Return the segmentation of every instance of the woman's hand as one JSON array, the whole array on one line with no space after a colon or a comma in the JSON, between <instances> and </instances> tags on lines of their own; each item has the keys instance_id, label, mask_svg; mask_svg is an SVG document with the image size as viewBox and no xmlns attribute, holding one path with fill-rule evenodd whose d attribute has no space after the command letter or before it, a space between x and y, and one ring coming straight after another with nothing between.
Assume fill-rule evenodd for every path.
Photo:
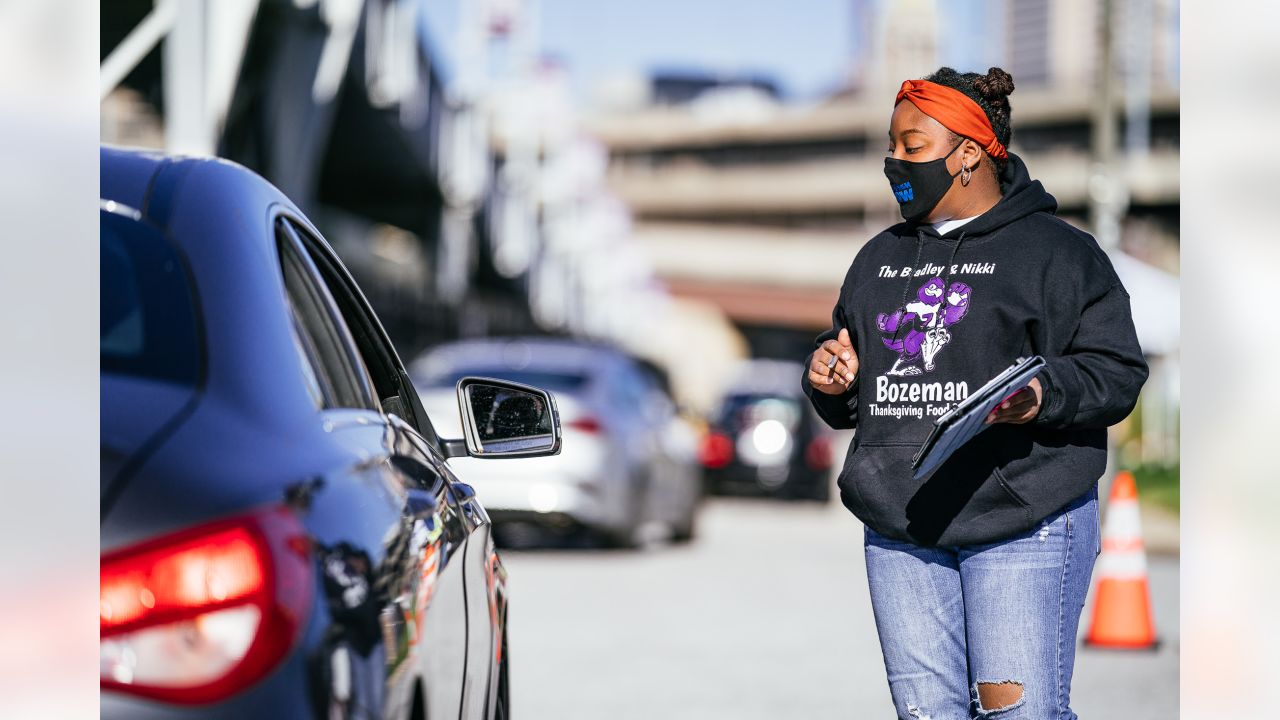
<instances>
[{"instance_id":1,"label":"woman's hand","mask_svg":"<svg viewBox=\"0 0 1280 720\"><path fill-rule=\"evenodd\" d=\"M988 424L1001 423L1024 424L1034 419L1040 410L1043 392L1038 378L1033 378L1028 386L1019 391L1001 403L984 421Z\"/></svg>"},{"instance_id":2,"label":"woman's hand","mask_svg":"<svg viewBox=\"0 0 1280 720\"><path fill-rule=\"evenodd\" d=\"M853 346L847 329L842 328L836 339L826 341L813 355L809 368L808 379L812 387L826 394L841 395L848 391L856 379L859 366L859 361Z\"/></svg>"}]
</instances>

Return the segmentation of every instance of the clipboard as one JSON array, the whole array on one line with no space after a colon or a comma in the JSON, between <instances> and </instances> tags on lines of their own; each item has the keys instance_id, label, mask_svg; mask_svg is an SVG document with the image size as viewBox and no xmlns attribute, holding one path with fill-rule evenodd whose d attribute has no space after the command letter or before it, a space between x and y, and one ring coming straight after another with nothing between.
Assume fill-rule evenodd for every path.
<instances>
[{"instance_id":1,"label":"clipboard","mask_svg":"<svg viewBox=\"0 0 1280 720\"><path fill-rule=\"evenodd\" d=\"M1044 366L1045 362L1043 356L1035 356L1019 360L999 374L944 415L937 419L930 434L912 459L913 479L918 481L929 476L959 448L989 426L984 421L986 417L996 406L1015 393L1026 387Z\"/></svg>"}]
</instances>

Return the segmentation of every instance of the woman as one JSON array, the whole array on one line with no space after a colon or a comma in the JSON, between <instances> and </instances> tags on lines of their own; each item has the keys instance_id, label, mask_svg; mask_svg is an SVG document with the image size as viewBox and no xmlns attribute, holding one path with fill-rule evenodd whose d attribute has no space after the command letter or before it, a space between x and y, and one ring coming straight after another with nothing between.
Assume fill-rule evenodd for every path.
<instances>
[{"instance_id":1,"label":"woman","mask_svg":"<svg viewBox=\"0 0 1280 720\"><path fill-rule=\"evenodd\" d=\"M808 360L804 388L820 416L834 428L857 428L838 481L843 502L865 525L866 561L872 604L897 717L939 720L976 717L1075 718L1068 702L1077 627L1095 557L1100 549L1096 483L1106 467L1106 428L1130 413L1148 373L1132 324L1128 295L1094 238L1054 216L1057 204L1016 155L1009 153L1011 76L997 67L982 75L943 68L926 79L903 82L892 113L885 173L905 219L871 239L853 259L827 330ZM936 418L1013 362L1038 353L1048 362L1030 386L1003 403L986 420L990 425L922 483L912 480L911 460Z\"/></svg>"}]
</instances>

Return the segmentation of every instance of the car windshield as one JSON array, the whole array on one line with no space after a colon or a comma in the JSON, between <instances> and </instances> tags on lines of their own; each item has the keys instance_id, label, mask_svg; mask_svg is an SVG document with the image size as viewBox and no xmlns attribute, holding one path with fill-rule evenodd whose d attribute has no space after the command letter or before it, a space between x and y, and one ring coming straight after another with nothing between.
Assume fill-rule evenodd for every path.
<instances>
[{"instance_id":1,"label":"car windshield","mask_svg":"<svg viewBox=\"0 0 1280 720\"><path fill-rule=\"evenodd\" d=\"M459 379L469 376L487 377L525 384L547 391L569 393L579 391L587 384L588 378L583 375L565 372L484 368L470 368L463 370L456 370L427 377L425 385L435 387L454 387Z\"/></svg>"},{"instance_id":2,"label":"car windshield","mask_svg":"<svg viewBox=\"0 0 1280 720\"><path fill-rule=\"evenodd\" d=\"M189 282L177 251L157 231L141 222L102 211L100 226L100 360L102 372L135 376L187 385L198 385L201 369L201 344Z\"/></svg>"},{"instance_id":3,"label":"car windshield","mask_svg":"<svg viewBox=\"0 0 1280 720\"><path fill-rule=\"evenodd\" d=\"M764 394L733 394L724 398L718 413L719 425L729 429L740 429L753 426L767 419L779 420L785 427L794 428L801 418L801 406L795 398Z\"/></svg>"}]
</instances>

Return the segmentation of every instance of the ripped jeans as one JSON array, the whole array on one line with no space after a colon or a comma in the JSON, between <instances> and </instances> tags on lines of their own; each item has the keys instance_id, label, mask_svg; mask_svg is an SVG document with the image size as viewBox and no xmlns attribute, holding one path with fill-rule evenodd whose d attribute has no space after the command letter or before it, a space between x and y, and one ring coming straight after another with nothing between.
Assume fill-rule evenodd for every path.
<instances>
[{"instance_id":1,"label":"ripped jeans","mask_svg":"<svg viewBox=\"0 0 1280 720\"><path fill-rule=\"evenodd\" d=\"M975 718L1076 720L1069 705L1078 623L1100 544L1097 486L1024 534L989 544L954 547L924 547L883 537L869 528L865 532L865 553L872 605L897 718L905 720L967 720Z\"/></svg>"}]
</instances>

